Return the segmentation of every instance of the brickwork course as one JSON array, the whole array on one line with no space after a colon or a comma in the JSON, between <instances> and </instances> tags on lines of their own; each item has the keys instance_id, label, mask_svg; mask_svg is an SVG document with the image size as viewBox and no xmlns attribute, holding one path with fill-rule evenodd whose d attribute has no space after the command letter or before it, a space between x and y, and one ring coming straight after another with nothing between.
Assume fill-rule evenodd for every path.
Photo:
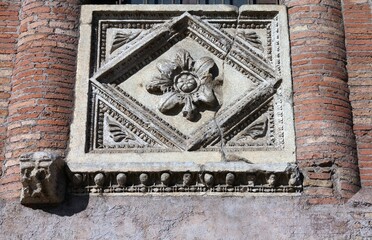
<instances>
[{"instance_id":1,"label":"brickwork course","mask_svg":"<svg viewBox=\"0 0 372 240\"><path fill-rule=\"evenodd\" d=\"M356 138L358 153L358 158L360 170L361 183L363 187L372 187L372 70L371 66L372 54L372 11L371 2L366 0L358 1L348 0L344 2L344 16L347 56L348 64L347 68L349 77L350 99L353 111L353 115L354 131Z\"/></svg>"},{"instance_id":2,"label":"brickwork course","mask_svg":"<svg viewBox=\"0 0 372 240\"><path fill-rule=\"evenodd\" d=\"M14 17L20 24L14 27L17 29L18 37L16 42L9 46L17 50L11 59L14 65L13 71L11 71L11 95L8 100L8 115L6 123L7 135L5 142L3 166L3 173L1 193L6 197L17 197L20 188L19 179L19 158L22 153L44 150L59 150L63 152L67 149L69 127L73 109L73 92L75 76L79 10L78 1L43 1L31 0L18 3L20 9ZM11 7L10 0L6 7Z\"/></svg>"},{"instance_id":3,"label":"brickwork course","mask_svg":"<svg viewBox=\"0 0 372 240\"><path fill-rule=\"evenodd\" d=\"M305 222L312 227L301 229L303 234L287 235L293 238L303 236L308 232L318 228L322 231L322 226L316 221L317 217L322 220L336 218L335 209L340 210L345 202L353 200L359 190L366 194L372 190L372 17L371 1L365 0L285 0L288 11L291 52L297 157L299 167L304 176L304 191L299 202L294 203L296 214L314 214ZM80 2L76 0L49 1L45 0L1 0L0 5L0 166L1 170L0 185L0 198L5 200L1 203L7 207L0 216L6 217L15 208L19 217L28 216L30 209L24 210L20 206L16 206L21 188L20 179L19 158L22 153L50 150L66 153L73 108ZM333 237L356 239L367 239L372 236L371 232L367 230L370 226L372 199L364 199L361 203L357 203L340 214L340 224L344 218L352 232L339 233ZM311 205L333 205L328 209L322 207L322 215L316 215L317 208L311 207L311 211L302 210ZM257 204L258 213L264 206ZM43 214L37 213L39 217L48 218ZM150 202L149 198L137 201ZM275 201L270 200L270 205L275 206ZM63 212L60 207L57 214ZM339 225L333 229L342 229ZM112 206L118 203L111 201ZM54 222L59 222L53 216Z\"/></svg>"}]
</instances>

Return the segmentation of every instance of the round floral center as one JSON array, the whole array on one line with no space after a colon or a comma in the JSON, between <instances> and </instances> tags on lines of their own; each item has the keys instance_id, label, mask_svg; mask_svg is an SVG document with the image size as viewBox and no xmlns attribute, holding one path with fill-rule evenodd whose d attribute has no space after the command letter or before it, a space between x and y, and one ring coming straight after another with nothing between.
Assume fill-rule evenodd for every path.
<instances>
[{"instance_id":1,"label":"round floral center","mask_svg":"<svg viewBox=\"0 0 372 240\"><path fill-rule=\"evenodd\" d=\"M188 72L184 72L177 76L176 77L175 84L178 89L183 92L188 93L189 93L195 90L198 86L198 80L197 76L193 75L193 74Z\"/></svg>"}]
</instances>

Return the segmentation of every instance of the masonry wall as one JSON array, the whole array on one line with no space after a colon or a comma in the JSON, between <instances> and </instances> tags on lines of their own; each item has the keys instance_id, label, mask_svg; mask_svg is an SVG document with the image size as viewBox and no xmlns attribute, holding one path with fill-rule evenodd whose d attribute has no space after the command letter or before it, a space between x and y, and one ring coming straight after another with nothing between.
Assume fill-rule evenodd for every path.
<instances>
[{"instance_id":1,"label":"masonry wall","mask_svg":"<svg viewBox=\"0 0 372 240\"><path fill-rule=\"evenodd\" d=\"M356 0L346 0L344 4L343 12L345 25L346 45L348 64L347 68L349 77L350 99L353 110L354 128L357 143L361 182L363 187L372 187L372 96L372 70L371 66L372 54L372 11L371 2L366 0L354 1Z\"/></svg>"},{"instance_id":2,"label":"masonry wall","mask_svg":"<svg viewBox=\"0 0 372 240\"><path fill-rule=\"evenodd\" d=\"M6 173L3 164L5 161L5 143L7 140L7 122L9 99L11 95L11 82L17 47L16 47L18 36L19 21L20 1L0 1L0 162L1 176L0 184L4 185L18 180L19 168L14 169L14 173L10 173L11 169ZM15 178L10 177L11 174L16 174ZM4 177L5 175L9 176L6 180Z\"/></svg>"},{"instance_id":3,"label":"masonry wall","mask_svg":"<svg viewBox=\"0 0 372 240\"><path fill-rule=\"evenodd\" d=\"M306 194L312 197L309 201L316 203L336 203L339 196L349 198L358 190L357 161L355 149L356 145L353 131L352 112L348 97L349 91L347 83L348 77L346 69L346 56L341 2L337 0L296 0L287 2L289 18L292 65L292 69L296 135L297 157L298 162L305 175L304 185Z\"/></svg>"},{"instance_id":4,"label":"masonry wall","mask_svg":"<svg viewBox=\"0 0 372 240\"><path fill-rule=\"evenodd\" d=\"M8 55L14 67L11 73L11 85L11 95L8 101L8 117L4 126L7 130L7 137L4 142L6 146L2 148L5 153L5 159L3 159L3 174L1 191L1 196L5 198L14 198L19 196L20 185L19 180L19 158L22 153L44 150L51 150L64 152L66 150L69 136L69 125L72 117L77 45L79 9L78 1L55 1L27 0L17 4L18 8L13 10L17 15L12 17L20 23L14 26L19 38L8 47L13 49L13 55ZM14 5L9 3L4 9L4 16L8 12L7 8Z\"/></svg>"},{"instance_id":5,"label":"masonry wall","mask_svg":"<svg viewBox=\"0 0 372 240\"><path fill-rule=\"evenodd\" d=\"M223 224L239 232L236 226L243 223L252 227L243 228L241 236L255 228L253 222L243 218L260 213L258 221L262 226L271 221L278 233L282 233L283 239L308 236L314 238L330 236L342 238L372 236L368 226L371 213L371 201L368 191L372 184L372 89L371 6L366 0L346 0L343 5L337 0L289 0L285 2L288 8L291 48L297 154L297 161L304 178L304 193L299 197L260 197L258 202L254 197L220 199L204 197L188 198L170 197L162 199L147 196L132 198L107 198L102 197L78 198L69 196L61 207L35 210L21 206L18 201L21 186L19 174L19 156L24 153L45 150L58 151L65 154L69 136L69 125L72 117L78 32L79 0L64 0L56 1L36 0L14 1L3 0L0 4L0 115L0 158L2 173L0 180L1 216L6 222L1 228L3 233L19 219L34 215L36 226L44 226L49 224L39 219L49 219L52 226L72 215L78 229L81 219L87 218L100 223L104 215L113 226L107 226L108 232L114 231L116 225L127 224L141 228L137 233L144 232L143 228L154 229L148 226L158 219L157 225L160 229L167 226L167 220L195 234L193 227L205 224L210 231L224 232ZM353 197L360 187L361 180L363 194L369 199L343 206L344 202ZM112 208L124 212L124 219L118 222L116 213L109 217ZM224 220L219 229L212 227L214 219L220 217ZM165 211L170 205L174 204L174 210L186 209L175 215ZM201 215L186 228L187 217ZM49 236L59 237L62 232L51 228ZM29 231L22 230L19 237L32 236ZM174 236L164 229L164 235L153 236ZM13 226L14 232L23 226L18 224ZM140 206L150 208L148 212L141 211ZM327 207L315 206L320 204L332 204ZM99 237L100 233L83 236ZM102 210L97 209L103 204L107 204ZM312 215L303 219L302 215ZM332 225L335 220L339 225ZM217 207L212 209L209 204Z\"/></svg>"}]
</instances>

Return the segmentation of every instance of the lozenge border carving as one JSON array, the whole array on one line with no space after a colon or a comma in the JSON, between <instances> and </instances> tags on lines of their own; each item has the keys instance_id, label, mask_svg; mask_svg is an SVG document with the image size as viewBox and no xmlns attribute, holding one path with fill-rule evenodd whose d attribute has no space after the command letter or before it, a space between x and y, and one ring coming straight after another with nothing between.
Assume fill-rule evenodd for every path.
<instances>
[{"instance_id":1,"label":"lozenge border carving","mask_svg":"<svg viewBox=\"0 0 372 240\"><path fill-rule=\"evenodd\" d=\"M180 149L179 145L182 145L187 137L160 118L155 115L148 109L137 102L128 95L124 98L116 98L123 102L120 103L107 93L105 91L104 85L98 86L101 84L92 82L92 102L94 104L90 126L91 132L90 150L92 151L106 148L101 141L103 138L103 132L99 127L103 119L98 117L106 112L97 106L97 101L102 101L111 106L119 110L115 112L119 116L118 112L125 113L125 116L137 125L138 124L143 129L148 129L149 127L145 121L156 123L151 125L157 125L157 128L151 128L152 134L157 139L161 140L164 145L169 147L173 147L176 149ZM130 111L129 108L137 109L138 107L143 111L141 114L143 118L136 116L134 112L138 113L140 111ZM165 149L152 150L161 152L168 151ZM118 90L117 88L111 88L111 90L115 89ZM144 151L141 148L140 152ZM95 125L97 122L98 126ZM116 93L112 91L111 93Z\"/></svg>"},{"instance_id":2,"label":"lozenge border carving","mask_svg":"<svg viewBox=\"0 0 372 240\"><path fill-rule=\"evenodd\" d=\"M107 28L125 28L148 29L157 24L163 23L168 19L181 15L182 13L178 12L168 13L161 12L155 13L142 12L132 13L125 13L112 11L110 12L94 12L93 25L96 30L93 37L99 39L99 44L94 47L98 49L97 60L98 68L106 57L105 48L101 49L101 46L105 46ZM262 20L272 19L277 15L277 11L273 11L265 14L263 12L245 15L240 16L240 20L244 23L236 23L237 14L227 13L208 13L197 11L189 11L194 15L199 16L203 19L220 28L251 28L253 29L266 27L266 24L263 24ZM141 22L137 21L141 19Z\"/></svg>"},{"instance_id":3,"label":"lozenge border carving","mask_svg":"<svg viewBox=\"0 0 372 240\"><path fill-rule=\"evenodd\" d=\"M105 45L107 29L110 28L127 28L148 29L152 27L156 24L160 24L171 18L179 16L183 13L182 12L176 11L172 13L158 12L157 13L151 12L152 13L145 12L129 13L117 12L113 11L111 12L98 12L94 13L93 21L93 25L95 29L96 29L94 33L93 38L99 39L98 43L100 44L94 46L98 50L97 58L96 67L99 67L104 60L106 55L105 48L101 48ZM197 11L190 11L194 15L201 15L200 17L207 20L212 23L224 28L236 28L236 14L226 13L221 12L217 14L213 13L208 13ZM222 21L220 20L222 17ZM230 21L228 20L230 17Z\"/></svg>"},{"instance_id":4,"label":"lozenge border carving","mask_svg":"<svg viewBox=\"0 0 372 240\"><path fill-rule=\"evenodd\" d=\"M203 25L196 24L194 20L192 21L192 17L186 15L188 18L188 24L191 28L194 27L196 31L199 31L199 36L194 36L200 44L203 44L202 38L199 37L205 35L209 38L212 38L213 43L213 36L207 32L203 32ZM227 62L236 67L234 59L236 58L239 59L235 62L243 61L247 60L241 56L242 55L237 53L236 49L232 49L227 56ZM223 51L227 52L231 47L219 44L220 40L214 39L216 41L217 45L212 52L217 53L214 51L220 50L220 47L226 48ZM261 76L256 75L255 80L257 77L262 77L263 79L269 77L264 72L260 72L258 68L247 62L247 65L253 66L252 68L260 73ZM259 28L263 28L267 29L266 24L267 26L268 22L264 23L257 25ZM156 52L158 55L167 49L167 47L163 46L160 52ZM129 58L125 60L130 63L136 59ZM142 67L137 64L136 63L136 67L135 71L139 70ZM208 50L212 50L210 49L213 44L205 46ZM177 36L171 40L175 40L176 42L180 40ZM242 48L238 44L238 48L241 53L244 48ZM186 35L193 36L193 32L191 31ZM133 74L133 71L128 71L129 76ZM221 58L225 57L223 55L216 53ZM147 64L147 61L143 61L141 65ZM134 57L140 56L143 54L138 53ZM238 70L242 71L242 67L237 67ZM253 52L253 56L258 54ZM119 71L119 69L114 69L114 71ZM211 42L205 41L207 44ZM241 26L245 26L242 23ZM127 78L125 76L121 78ZM141 52L146 52L145 50ZM254 60L250 62L255 62ZM265 58L265 62L267 62ZM118 90L121 88L117 88ZM178 36L181 37L183 36ZM251 48L246 48L249 49ZM152 58L154 57L149 57Z\"/></svg>"},{"instance_id":5,"label":"lozenge border carving","mask_svg":"<svg viewBox=\"0 0 372 240\"><path fill-rule=\"evenodd\" d=\"M208 25L212 26L212 24L207 22L202 23L203 19L196 20L197 16L191 16L188 21L189 29L187 32L183 33L185 36L179 35L176 39L172 39L172 44L168 44L162 48L159 48L160 52L156 52L157 54L150 57L152 60L168 49L166 46L170 46L181 40L186 36L190 37L214 54L223 60L227 57L227 62L243 74L250 78L254 82L262 78L260 81L265 81L262 79L269 77L273 77L273 73L270 71L260 69L268 63L267 59L255 51L253 51L249 48L244 48L240 47L243 43L238 38L234 38L221 29L220 34L224 35L228 38L223 39L224 43L222 44L220 40L216 38L210 33L217 29L213 27L209 27L209 30L206 30ZM104 62L106 49L104 41L106 41L106 31L109 26L121 28L127 26L139 29L147 29L151 27L151 24L143 23L133 23L134 25L127 23L119 23L115 22L102 24L102 29L99 35L97 32L100 44L97 50L99 58L96 62L100 67L101 62ZM126 74L116 81L117 82L123 81L147 64L148 60L139 61L142 55L143 54L136 54L137 58L133 58L134 56L125 60L128 62L138 62L134 70L128 70ZM270 28L266 27L277 20L277 19L270 19L270 21L260 22L253 21L249 23L240 23L236 26L243 29L250 25L252 29L257 28L264 28L270 31ZM234 52L229 53L233 41L238 44L235 44L239 50ZM256 66L255 62L261 62L263 58L264 65L260 66ZM153 49L157 47L158 42L156 42L148 49ZM247 52L248 50L249 54L242 58L241 53ZM144 37L143 35L136 40L139 41ZM253 58L253 60L248 62L247 58ZM245 62L244 66L239 62ZM227 41L231 44L226 45ZM138 28L136 24L140 24ZM117 71L120 69L113 69Z\"/></svg>"}]
</instances>

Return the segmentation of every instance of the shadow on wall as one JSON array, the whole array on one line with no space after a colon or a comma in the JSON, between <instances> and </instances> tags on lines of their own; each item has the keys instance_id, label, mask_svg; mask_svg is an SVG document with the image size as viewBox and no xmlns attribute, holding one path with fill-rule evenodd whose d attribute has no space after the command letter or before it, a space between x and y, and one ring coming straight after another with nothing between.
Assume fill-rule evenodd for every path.
<instances>
[{"instance_id":1,"label":"shadow on wall","mask_svg":"<svg viewBox=\"0 0 372 240\"><path fill-rule=\"evenodd\" d=\"M56 206L39 206L33 207L31 208L35 210L38 209L48 213L60 216L73 216L73 215L83 211L86 209L89 202L89 195L84 195L78 196L74 195L66 194L66 197L64 201L60 204Z\"/></svg>"}]
</instances>

